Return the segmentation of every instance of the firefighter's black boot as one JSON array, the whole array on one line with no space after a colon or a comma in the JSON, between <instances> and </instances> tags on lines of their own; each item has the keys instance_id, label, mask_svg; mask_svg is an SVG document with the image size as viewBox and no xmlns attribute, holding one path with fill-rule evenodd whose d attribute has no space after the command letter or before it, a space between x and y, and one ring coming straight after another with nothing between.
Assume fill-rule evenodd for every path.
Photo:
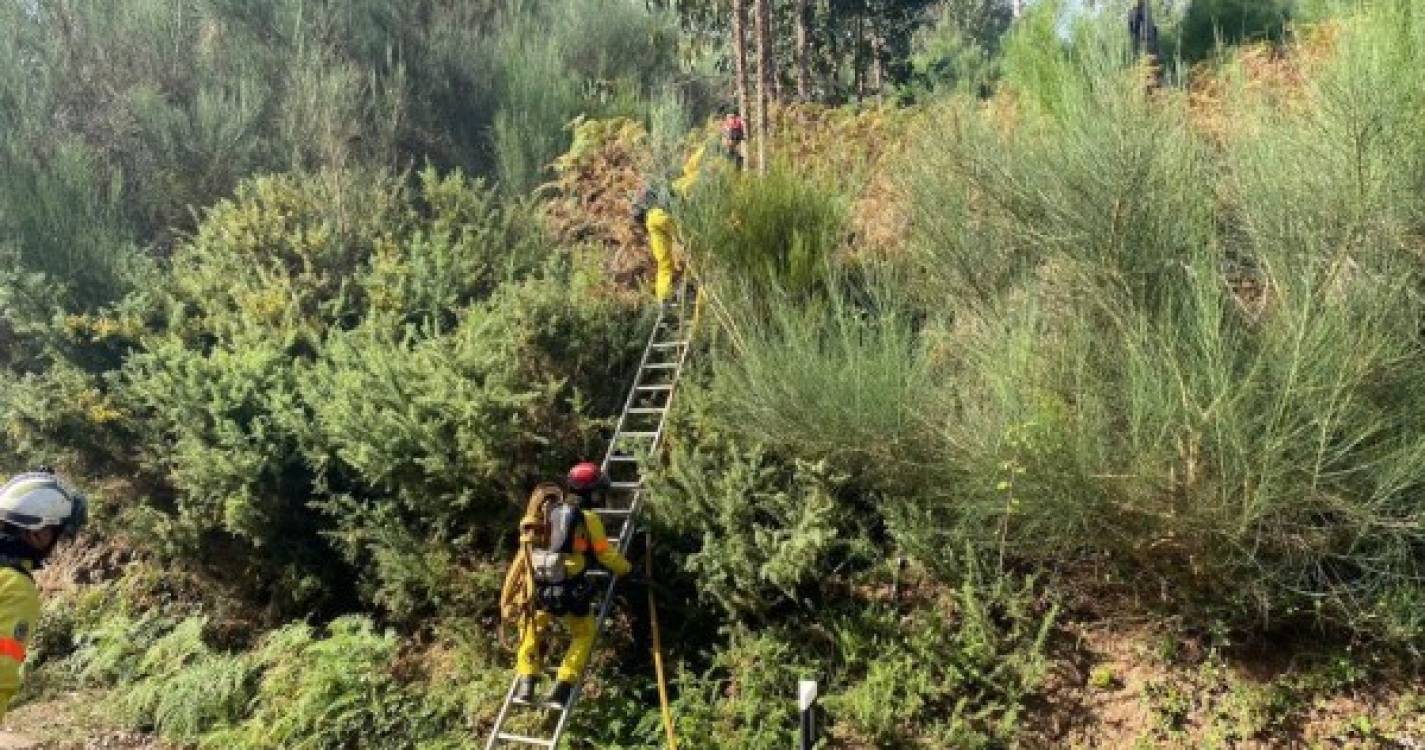
<instances>
[{"instance_id":1,"label":"firefighter's black boot","mask_svg":"<svg viewBox=\"0 0 1425 750\"><path fill-rule=\"evenodd\" d=\"M562 709L566 706L572 694L573 686L570 682L558 681L554 686L548 698L548 705L553 708Z\"/></svg>"},{"instance_id":2,"label":"firefighter's black boot","mask_svg":"<svg viewBox=\"0 0 1425 750\"><path fill-rule=\"evenodd\" d=\"M536 676L519 676L512 701L517 704L526 705L534 703L535 699Z\"/></svg>"}]
</instances>

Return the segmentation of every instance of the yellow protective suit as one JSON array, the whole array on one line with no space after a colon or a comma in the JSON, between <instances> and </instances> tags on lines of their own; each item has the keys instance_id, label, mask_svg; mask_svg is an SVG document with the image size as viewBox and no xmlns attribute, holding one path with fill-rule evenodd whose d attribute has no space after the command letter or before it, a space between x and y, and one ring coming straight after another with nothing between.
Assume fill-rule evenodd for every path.
<instances>
[{"instance_id":1,"label":"yellow protective suit","mask_svg":"<svg viewBox=\"0 0 1425 750\"><path fill-rule=\"evenodd\" d=\"M617 576L627 575L632 565L610 544L601 520L597 514L584 510L582 523L576 528L573 544L574 553L566 561L566 574L571 577L584 573L587 568L587 558L591 553L602 566ZM595 613L582 615L563 615L558 618L570 632L571 644L557 673L557 679L562 682L574 683L590 658L595 632ZM520 643L517 654L517 673L522 676L538 676L542 664L540 644L543 633L554 622L555 616L541 609L531 620L523 623Z\"/></svg>"},{"instance_id":2,"label":"yellow protective suit","mask_svg":"<svg viewBox=\"0 0 1425 750\"><path fill-rule=\"evenodd\" d=\"M678 193L680 197L687 198L698 181L707 147L707 145L699 147L692 152L685 161L683 166L682 175L673 181L673 189Z\"/></svg>"},{"instance_id":3,"label":"yellow protective suit","mask_svg":"<svg viewBox=\"0 0 1425 750\"><path fill-rule=\"evenodd\" d=\"M650 249L656 266L655 285L655 293L658 300L663 301L671 296L676 269L676 261L674 253L674 241L675 224L670 214L662 208L651 208L645 220L645 227L648 233Z\"/></svg>"},{"instance_id":4,"label":"yellow protective suit","mask_svg":"<svg viewBox=\"0 0 1425 750\"><path fill-rule=\"evenodd\" d=\"M675 253L676 224L666 207L654 207L649 210L644 222L648 234L650 249L656 266L655 285L655 295L661 301L667 300L671 294L678 269L678 260ZM672 187L679 197L687 198L695 187L700 175L707 148L706 144L694 150L684 162L681 176L673 180Z\"/></svg>"},{"instance_id":5,"label":"yellow protective suit","mask_svg":"<svg viewBox=\"0 0 1425 750\"><path fill-rule=\"evenodd\" d=\"M0 718L4 717L11 700L18 691L21 684L21 674L27 651L27 646L40 614L40 601L37 586L28 574L12 567L0 567Z\"/></svg>"}]
</instances>

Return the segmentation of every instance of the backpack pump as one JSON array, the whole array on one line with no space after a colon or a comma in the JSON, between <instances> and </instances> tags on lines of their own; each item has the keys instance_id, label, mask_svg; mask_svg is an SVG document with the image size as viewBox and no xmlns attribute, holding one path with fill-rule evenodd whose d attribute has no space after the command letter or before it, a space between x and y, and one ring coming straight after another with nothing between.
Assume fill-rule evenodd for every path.
<instances>
[{"instance_id":1,"label":"backpack pump","mask_svg":"<svg viewBox=\"0 0 1425 750\"><path fill-rule=\"evenodd\" d=\"M566 563L574 553L575 531L582 521L582 512L576 503L571 503L566 498L556 503L549 503L544 506L544 542L532 548L530 558L535 583L540 586L548 586L565 583L569 579Z\"/></svg>"}]
</instances>

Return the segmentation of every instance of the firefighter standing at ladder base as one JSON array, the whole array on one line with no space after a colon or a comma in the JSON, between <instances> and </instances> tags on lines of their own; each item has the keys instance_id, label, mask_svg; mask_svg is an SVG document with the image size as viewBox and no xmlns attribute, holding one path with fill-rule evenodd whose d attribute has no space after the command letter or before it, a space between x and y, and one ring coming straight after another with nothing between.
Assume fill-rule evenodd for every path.
<instances>
[{"instance_id":1,"label":"firefighter standing at ladder base","mask_svg":"<svg viewBox=\"0 0 1425 750\"><path fill-rule=\"evenodd\" d=\"M532 704L540 666L540 637L555 618L559 618L570 632L571 644L558 672L548 703L560 709L567 704L575 683L590 658L596 627L595 616L591 610L595 589L586 574L593 560L617 576L629 574L632 565L610 544L599 516L587 508L592 507L595 495L609 486L607 478L597 465L585 462L574 466L568 473L566 485L574 501L559 503L548 512L548 547L532 550L531 559L536 586L535 613L523 626L517 657L518 682L515 694L515 702Z\"/></svg>"},{"instance_id":2,"label":"firefighter standing at ladder base","mask_svg":"<svg viewBox=\"0 0 1425 750\"><path fill-rule=\"evenodd\" d=\"M42 469L17 475L0 487L0 719L6 713L9 703L19 688L28 644L39 616L40 602L38 590L32 576L54 549L60 539L77 533L86 518L86 506L83 497L63 487L51 471Z\"/></svg>"}]
</instances>

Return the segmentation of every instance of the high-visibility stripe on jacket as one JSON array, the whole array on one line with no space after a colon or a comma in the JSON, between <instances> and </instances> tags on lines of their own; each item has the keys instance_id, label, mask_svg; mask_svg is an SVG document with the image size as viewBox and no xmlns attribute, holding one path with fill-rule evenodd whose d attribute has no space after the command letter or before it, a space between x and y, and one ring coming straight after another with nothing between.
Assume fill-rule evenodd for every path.
<instances>
[{"instance_id":1,"label":"high-visibility stripe on jacket","mask_svg":"<svg viewBox=\"0 0 1425 750\"><path fill-rule=\"evenodd\" d=\"M26 657L28 645L39 616L40 604L38 589L29 575L13 567L0 567L0 718L4 715L10 702L20 687L23 665Z\"/></svg>"},{"instance_id":2,"label":"high-visibility stripe on jacket","mask_svg":"<svg viewBox=\"0 0 1425 750\"><path fill-rule=\"evenodd\" d=\"M574 531L573 550L577 554L569 555L566 560L566 572L571 577L584 572L587 566L587 558L591 553L604 568L619 576L627 574L631 569L631 565L618 550L614 548L608 539L601 518L594 512L582 511L583 521Z\"/></svg>"}]
</instances>

